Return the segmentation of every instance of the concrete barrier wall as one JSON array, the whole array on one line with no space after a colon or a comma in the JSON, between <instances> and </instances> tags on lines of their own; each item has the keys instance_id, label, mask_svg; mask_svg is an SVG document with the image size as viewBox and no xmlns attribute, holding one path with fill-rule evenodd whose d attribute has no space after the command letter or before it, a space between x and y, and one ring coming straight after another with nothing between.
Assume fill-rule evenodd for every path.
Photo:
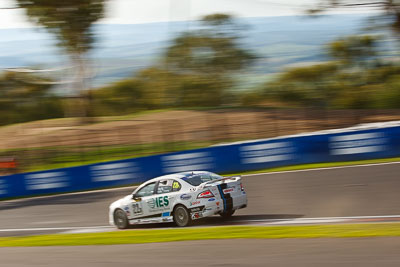
<instances>
[{"instance_id":1,"label":"concrete barrier wall","mask_svg":"<svg viewBox=\"0 0 400 267\"><path fill-rule=\"evenodd\" d=\"M197 170L207 170L218 173L224 173L244 171L299 164L342 161L350 161L400 156L400 123L395 122L380 124L371 124L350 128L283 137L226 144L200 149L110 162L38 172L26 173L0 177L0 198L5 198L46 194L76 191L140 183L157 176L177 172Z\"/></svg>"}]
</instances>

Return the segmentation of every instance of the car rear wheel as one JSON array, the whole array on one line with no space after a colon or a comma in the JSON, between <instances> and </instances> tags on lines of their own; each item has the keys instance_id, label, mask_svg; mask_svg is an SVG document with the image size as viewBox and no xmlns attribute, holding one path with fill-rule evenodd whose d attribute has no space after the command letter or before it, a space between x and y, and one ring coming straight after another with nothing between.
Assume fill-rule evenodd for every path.
<instances>
[{"instance_id":1,"label":"car rear wheel","mask_svg":"<svg viewBox=\"0 0 400 267\"><path fill-rule=\"evenodd\" d=\"M173 215L173 219L176 225L180 227L184 227L190 225L192 220L191 220L189 212L185 207L181 206L177 206L174 210Z\"/></svg>"},{"instance_id":2,"label":"car rear wheel","mask_svg":"<svg viewBox=\"0 0 400 267\"><path fill-rule=\"evenodd\" d=\"M120 209L117 209L114 213L114 222L117 227L117 228L122 229L126 229L128 226L128 219L124 211Z\"/></svg>"},{"instance_id":3,"label":"car rear wheel","mask_svg":"<svg viewBox=\"0 0 400 267\"><path fill-rule=\"evenodd\" d=\"M232 210L228 211L220 213L220 216L224 218L229 218L234 214L235 210Z\"/></svg>"}]
</instances>

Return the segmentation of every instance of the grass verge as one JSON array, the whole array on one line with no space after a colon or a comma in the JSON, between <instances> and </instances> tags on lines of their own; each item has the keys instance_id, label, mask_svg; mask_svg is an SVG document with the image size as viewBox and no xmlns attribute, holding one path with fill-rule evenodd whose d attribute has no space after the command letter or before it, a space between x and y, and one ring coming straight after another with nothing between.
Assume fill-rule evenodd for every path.
<instances>
[{"instance_id":1,"label":"grass verge","mask_svg":"<svg viewBox=\"0 0 400 267\"><path fill-rule=\"evenodd\" d=\"M400 224L392 223L386 223L384 224L354 224L332 225L285 226L235 226L225 227L197 228L146 230L119 231L113 232L82 234L62 234L21 237L8 237L0 238L0 247L21 246L64 246L87 245L101 245L132 244L197 240L230 239L269 239L292 238L350 238L373 237L400 236Z\"/></svg>"}]
</instances>

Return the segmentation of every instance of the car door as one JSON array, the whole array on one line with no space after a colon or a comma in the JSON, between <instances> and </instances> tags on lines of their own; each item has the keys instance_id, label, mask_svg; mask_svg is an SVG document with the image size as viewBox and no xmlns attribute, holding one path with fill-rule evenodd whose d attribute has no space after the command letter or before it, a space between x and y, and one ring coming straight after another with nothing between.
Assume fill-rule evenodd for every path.
<instances>
[{"instance_id":1,"label":"car door","mask_svg":"<svg viewBox=\"0 0 400 267\"><path fill-rule=\"evenodd\" d=\"M179 192L181 188L181 184L177 181L173 179L167 179L163 180L160 180L157 185L156 190L156 196L154 205L156 206L155 209L157 209L161 215L162 217L166 217L170 216L177 196L178 196Z\"/></svg>"},{"instance_id":2,"label":"car door","mask_svg":"<svg viewBox=\"0 0 400 267\"><path fill-rule=\"evenodd\" d=\"M130 206L130 216L127 216L131 219L139 219L151 215L152 213L151 209L149 209L147 202L154 197L156 185L156 181L151 183L147 184L142 187L137 191L134 194L131 205Z\"/></svg>"},{"instance_id":3,"label":"car door","mask_svg":"<svg viewBox=\"0 0 400 267\"><path fill-rule=\"evenodd\" d=\"M152 184L149 189L143 188L143 194L141 188L136 195L141 199L140 204L142 207L143 212L143 216L138 216L137 219L142 219L146 221L156 221L161 219L161 217L168 217L171 207L172 202L174 198L170 194L172 191L172 183L167 180L161 180Z\"/></svg>"}]
</instances>

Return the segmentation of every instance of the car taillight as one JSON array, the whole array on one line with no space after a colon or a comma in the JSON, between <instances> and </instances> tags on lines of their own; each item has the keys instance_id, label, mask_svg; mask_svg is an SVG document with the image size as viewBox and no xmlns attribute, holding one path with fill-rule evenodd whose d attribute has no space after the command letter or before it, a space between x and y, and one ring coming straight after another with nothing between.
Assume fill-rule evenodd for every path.
<instances>
[{"instance_id":1,"label":"car taillight","mask_svg":"<svg viewBox=\"0 0 400 267\"><path fill-rule=\"evenodd\" d=\"M208 190L206 191L205 191L201 193L196 197L198 198L209 198L214 197L213 193L209 190Z\"/></svg>"},{"instance_id":2,"label":"car taillight","mask_svg":"<svg viewBox=\"0 0 400 267\"><path fill-rule=\"evenodd\" d=\"M241 191L244 191L244 188L241 182L240 185Z\"/></svg>"}]
</instances>

